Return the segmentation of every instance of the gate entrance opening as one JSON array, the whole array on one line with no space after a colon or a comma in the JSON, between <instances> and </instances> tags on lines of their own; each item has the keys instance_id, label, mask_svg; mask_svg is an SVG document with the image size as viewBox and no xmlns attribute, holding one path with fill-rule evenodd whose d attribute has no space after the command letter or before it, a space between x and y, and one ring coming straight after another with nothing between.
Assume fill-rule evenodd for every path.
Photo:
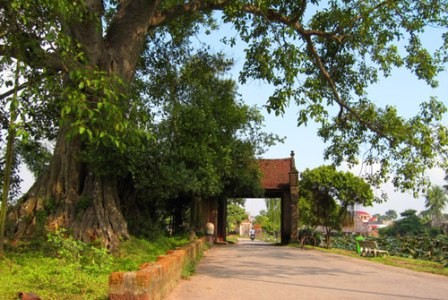
<instances>
[{"instance_id":1,"label":"gate entrance opening","mask_svg":"<svg viewBox=\"0 0 448 300\"><path fill-rule=\"evenodd\" d=\"M257 237L262 236L272 238L274 238L276 242L279 242L280 238L281 210L281 199L277 198L245 198L244 208L249 215L248 220L241 223L238 229L235 233L241 236L249 236L250 229L254 229ZM261 223L257 223L257 217L263 215L269 218L269 224L267 228L261 228L265 225L263 223L265 219L263 218L260 219Z\"/></svg>"},{"instance_id":2,"label":"gate entrance opening","mask_svg":"<svg viewBox=\"0 0 448 300\"><path fill-rule=\"evenodd\" d=\"M297 241L297 230L298 209L297 205L298 195L298 172L295 166L294 154L293 150L289 158L277 159L261 159L258 161L262 174L261 183L264 190L264 194L265 198L277 198L281 199L281 227L280 229L281 241L284 245L293 241ZM225 242L226 238L227 199L217 199L217 204L210 207L216 207L217 213L210 212L207 222L211 222L217 224L216 229L216 242Z\"/></svg>"}]
</instances>

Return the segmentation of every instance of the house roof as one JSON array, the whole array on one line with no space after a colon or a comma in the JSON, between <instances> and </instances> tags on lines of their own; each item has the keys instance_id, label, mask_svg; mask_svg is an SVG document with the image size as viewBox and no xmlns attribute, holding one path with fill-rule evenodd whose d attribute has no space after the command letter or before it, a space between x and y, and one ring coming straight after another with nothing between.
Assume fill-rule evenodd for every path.
<instances>
[{"instance_id":1,"label":"house roof","mask_svg":"<svg viewBox=\"0 0 448 300\"><path fill-rule=\"evenodd\" d=\"M364 211L356 211L354 212L358 215L369 215L370 217L370 214Z\"/></svg>"},{"instance_id":2,"label":"house roof","mask_svg":"<svg viewBox=\"0 0 448 300\"><path fill-rule=\"evenodd\" d=\"M292 158L285 158L283 159L260 159L259 162L260 169L262 173L262 187L265 189L279 189L289 186L289 174L291 171Z\"/></svg>"}]
</instances>

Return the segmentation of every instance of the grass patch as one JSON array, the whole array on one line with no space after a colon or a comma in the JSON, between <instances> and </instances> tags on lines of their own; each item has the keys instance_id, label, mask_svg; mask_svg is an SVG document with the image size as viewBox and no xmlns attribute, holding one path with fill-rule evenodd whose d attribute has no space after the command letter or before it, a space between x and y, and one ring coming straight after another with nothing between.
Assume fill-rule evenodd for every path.
<instances>
[{"instance_id":1,"label":"grass patch","mask_svg":"<svg viewBox=\"0 0 448 300\"><path fill-rule=\"evenodd\" d=\"M201 259L203 256L205 251L209 249L209 245L206 243L205 242L204 247L194 261L190 261L184 265L184 266L181 273L181 278L184 279L188 279L196 272L196 268L198 263Z\"/></svg>"},{"instance_id":2,"label":"grass patch","mask_svg":"<svg viewBox=\"0 0 448 300\"><path fill-rule=\"evenodd\" d=\"M317 247L305 246L306 249L315 249L319 251L347 256L355 258L362 260L368 260L373 262L407 269L415 271L422 272L431 273L441 275L448 276L448 268L446 268L440 263L435 262L395 256L371 257L360 257L358 253L351 251L337 248L333 248L329 249Z\"/></svg>"},{"instance_id":3,"label":"grass patch","mask_svg":"<svg viewBox=\"0 0 448 300\"><path fill-rule=\"evenodd\" d=\"M64 256L64 254L73 253L72 247L78 249L86 246L76 241L70 240L66 243L59 244L59 248L52 250L47 241L41 248L28 248L24 246L18 251L14 249L7 249L4 256L0 256L0 291L1 299L16 299L17 292L32 292L47 300L57 299L74 300L89 299L104 300L108 299L108 279L111 271L129 271L136 270L142 263L154 261L160 255L164 255L166 251L188 243L188 239L184 237L162 237L152 241L135 238L123 242L115 255L108 254L99 261L97 251L90 250L91 245L87 245L86 251L80 252L80 256Z\"/></svg>"},{"instance_id":4,"label":"grass patch","mask_svg":"<svg viewBox=\"0 0 448 300\"><path fill-rule=\"evenodd\" d=\"M9 261L7 263L4 259L0 259L0 295L6 299L16 299L17 292L34 292L43 299L107 299L107 285L109 273L92 274L88 272L80 270L76 264L67 264L62 262L59 258L47 257L43 254L34 252L35 253L23 253L17 254L7 253Z\"/></svg>"},{"instance_id":5,"label":"grass patch","mask_svg":"<svg viewBox=\"0 0 448 300\"><path fill-rule=\"evenodd\" d=\"M156 260L159 255L164 255L166 251L186 244L190 241L186 237L182 236L183 237L161 237L153 241L144 240L146 239L133 238L121 243L118 252L114 256L113 271L130 271L137 270L140 265L146 262L151 262Z\"/></svg>"},{"instance_id":6,"label":"grass patch","mask_svg":"<svg viewBox=\"0 0 448 300\"><path fill-rule=\"evenodd\" d=\"M233 244L237 244L238 242L238 240L239 236L234 234L230 235L227 235L226 237L226 241L229 243Z\"/></svg>"},{"instance_id":7,"label":"grass patch","mask_svg":"<svg viewBox=\"0 0 448 300\"><path fill-rule=\"evenodd\" d=\"M189 261L183 268L181 274L181 278L184 279L188 279L195 273L197 265L197 261ZM201 257L198 257L198 261L200 258Z\"/></svg>"},{"instance_id":8,"label":"grass patch","mask_svg":"<svg viewBox=\"0 0 448 300\"><path fill-rule=\"evenodd\" d=\"M416 271L423 272L431 273L441 275L448 276L448 268L446 268L440 263L409 258L406 258L394 256L386 256L382 258L378 257L371 258L372 261L379 262L384 264L408 269Z\"/></svg>"}]
</instances>

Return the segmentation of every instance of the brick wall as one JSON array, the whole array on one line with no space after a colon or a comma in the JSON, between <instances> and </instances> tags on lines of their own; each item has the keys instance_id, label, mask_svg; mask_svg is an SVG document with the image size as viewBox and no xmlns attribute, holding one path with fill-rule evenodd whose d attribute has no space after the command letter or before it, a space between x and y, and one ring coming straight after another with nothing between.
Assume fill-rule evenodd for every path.
<instances>
[{"instance_id":1,"label":"brick wall","mask_svg":"<svg viewBox=\"0 0 448 300\"><path fill-rule=\"evenodd\" d=\"M168 251L165 255L159 256L156 262L146 263L142 265L138 271L128 272L114 272L109 277L109 300L153 300L162 299L169 294L181 278L182 270L186 264L196 261L203 252L205 244L204 239L199 239L191 242L187 245L177 249Z\"/></svg>"}]
</instances>

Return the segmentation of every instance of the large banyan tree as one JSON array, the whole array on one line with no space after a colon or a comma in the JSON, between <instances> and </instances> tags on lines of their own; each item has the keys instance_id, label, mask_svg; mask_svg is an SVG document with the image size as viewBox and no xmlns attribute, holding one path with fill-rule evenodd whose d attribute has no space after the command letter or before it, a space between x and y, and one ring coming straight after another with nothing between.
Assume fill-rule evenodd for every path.
<instances>
[{"instance_id":1,"label":"large banyan tree","mask_svg":"<svg viewBox=\"0 0 448 300\"><path fill-rule=\"evenodd\" d=\"M2 72L2 101L9 100L14 91L20 93L20 113L29 138L56 140L49 168L42 172L20 203L15 214L15 238L33 232L44 211L46 228L71 227L76 236L85 240L101 239L111 248L129 233L121 210L116 168L122 164L119 154L131 147L137 147L148 134L144 127L150 113L142 98L137 80L149 79L151 70L163 71L156 56L165 50L165 43L180 47L199 32L218 35L229 45L241 41L246 43L246 59L239 78L242 83L255 78L275 87L266 104L268 110L282 115L291 100L298 105L298 126L314 121L321 125L317 133L329 145L324 154L336 164L346 161L354 165L361 156L365 164L376 166L376 171L368 175L370 182L378 184L389 178L399 189L419 191L427 185L426 169L439 166L445 167L448 129L440 124L446 109L442 102L432 98L421 105L421 110L411 119L401 118L395 106L377 107L369 98L367 88L397 67L406 68L433 87L437 85L436 77L447 61L447 1L378 0L332 1L306 0L289 1L283 0L191 0L57 0L0 0L0 52ZM437 27L440 33L439 47L431 54L420 39L428 27ZM218 29L216 17L231 25L235 32L229 37ZM6 74L21 74L15 86ZM180 54L173 50L172 57Z\"/></svg>"}]
</instances>

